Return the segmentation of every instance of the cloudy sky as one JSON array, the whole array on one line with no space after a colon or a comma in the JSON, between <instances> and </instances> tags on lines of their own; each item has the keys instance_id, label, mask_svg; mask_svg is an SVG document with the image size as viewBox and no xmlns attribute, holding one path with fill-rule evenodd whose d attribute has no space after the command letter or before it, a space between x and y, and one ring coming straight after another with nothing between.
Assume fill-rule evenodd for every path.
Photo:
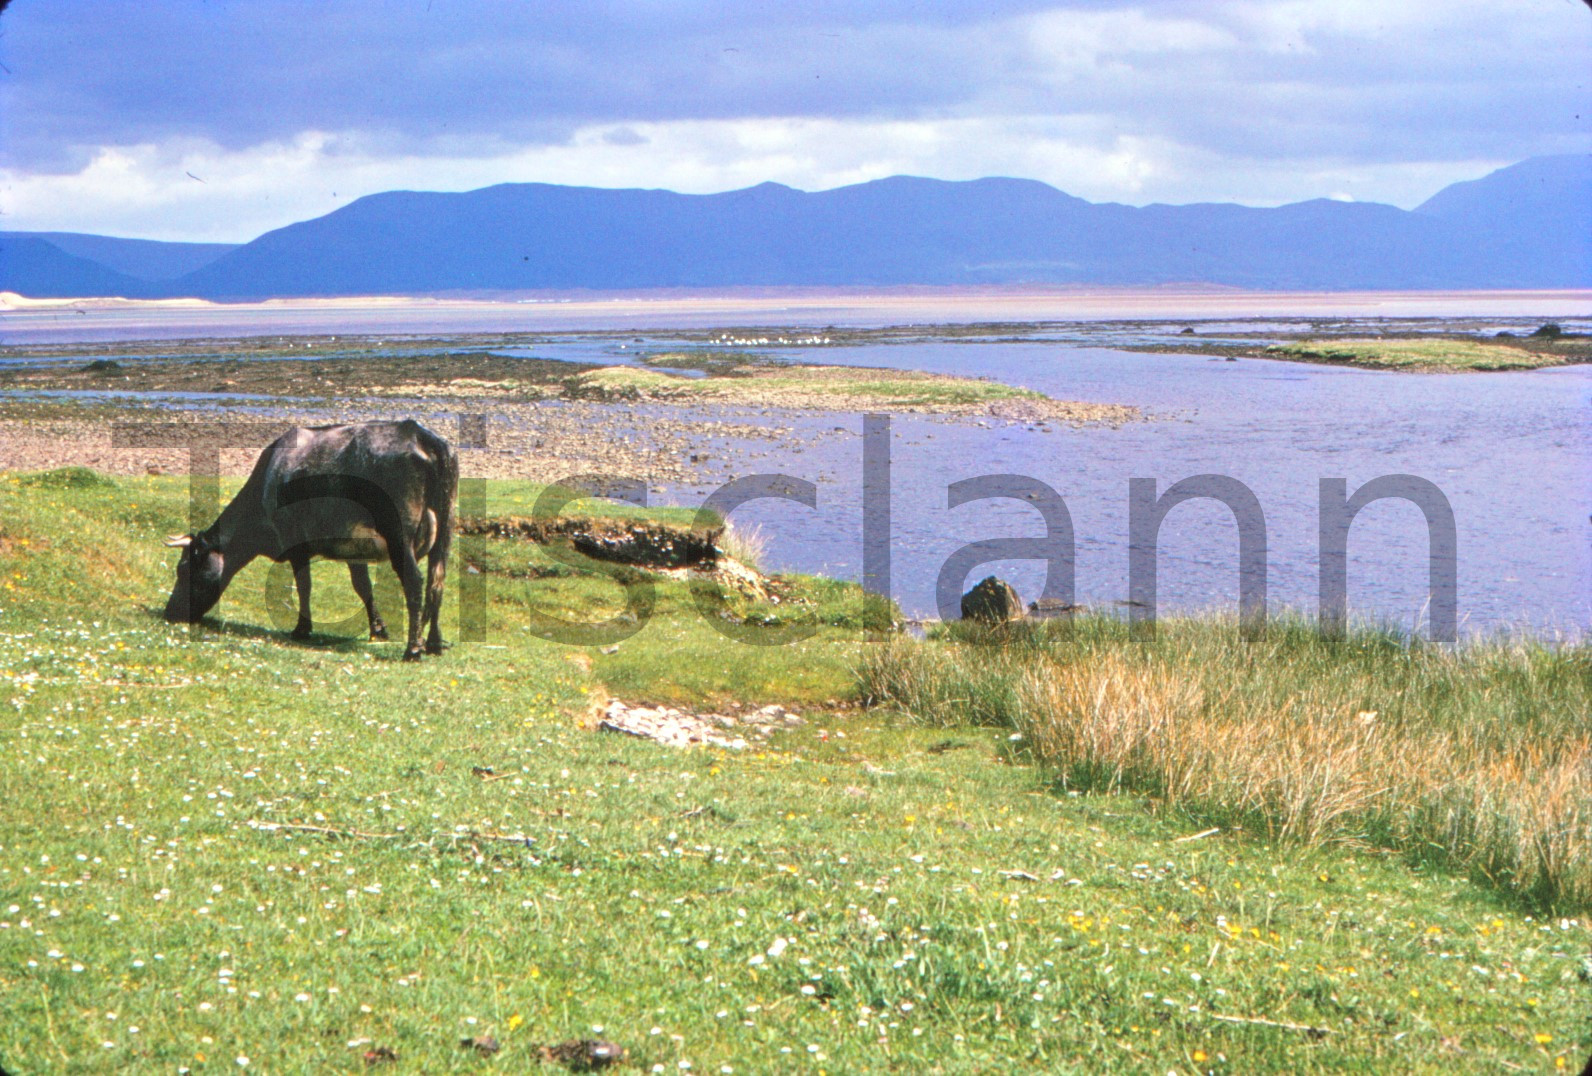
<instances>
[{"instance_id":1,"label":"cloudy sky","mask_svg":"<svg viewBox=\"0 0 1592 1076\"><path fill-rule=\"evenodd\" d=\"M993 174L1036 178L1093 201L1278 203L1325 196L1415 205L1444 185L1534 155L1592 150L1592 12L1582 0L1035 0L856 0L335 0L12 0L0 19L0 227L234 242L388 188L459 190L518 180L711 192L773 180L811 191L901 173L960 180Z\"/></svg>"}]
</instances>

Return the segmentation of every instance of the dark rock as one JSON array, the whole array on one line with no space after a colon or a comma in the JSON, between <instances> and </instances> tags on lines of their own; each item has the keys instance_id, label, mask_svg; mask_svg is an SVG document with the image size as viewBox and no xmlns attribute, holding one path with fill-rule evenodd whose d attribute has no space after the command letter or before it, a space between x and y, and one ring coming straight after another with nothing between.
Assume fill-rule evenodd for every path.
<instances>
[{"instance_id":1,"label":"dark rock","mask_svg":"<svg viewBox=\"0 0 1592 1076\"><path fill-rule=\"evenodd\" d=\"M489 1057L499 1052L502 1048L498 1040L490 1035L467 1037L460 1040L459 1045L463 1048L469 1049L484 1057Z\"/></svg>"},{"instance_id":2,"label":"dark rock","mask_svg":"<svg viewBox=\"0 0 1592 1076\"><path fill-rule=\"evenodd\" d=\"M995 624L1015 621L1023 618L1024 610L1019 596L1013 586L991 575L980 582L964 595L961 601L961 613L963 619Z\"/></svg>"},{"instance_id":3,"label":"dark rock","mask_svg":"<svg viewBox=\"0 0 1592 1076\"><path fill-rule=\"evenodd\" d=\"M627 1051L615 1043L587 1039L542 1046L538 1051L543 1062L561 1064L573 1071L582 1072L594 1071L614 1065L626 1058Z\"/></svg>"},{"instance_id":4,"label":"dark rock","mask_svg":"<svg viewBox=\"0 0 1592 1076\"><path fill-rule=\"evenodd\" d=\"M1068 616L1081 611L1081 606L1052 598L1041 598L1029 604L1028 610L1031 615L1038 619L1047 619Z\"/></svg>"}]
</instances>

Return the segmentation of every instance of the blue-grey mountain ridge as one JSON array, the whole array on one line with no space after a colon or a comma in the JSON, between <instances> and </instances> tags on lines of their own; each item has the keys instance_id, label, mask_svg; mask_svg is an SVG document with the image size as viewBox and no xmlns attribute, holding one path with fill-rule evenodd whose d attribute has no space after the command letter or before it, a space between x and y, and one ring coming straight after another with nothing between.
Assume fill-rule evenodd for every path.
<instances>
[{"instance_id":1,"label":"blue-grey mountain ridge","mask_svg":"<svg viewBox=\"0 0 1592 1076\"><path fill-rule=\"evenodd\" d=\"M711 195L509 183L463 193L393 191L363 197L327 215L276 229L242 245L170 243L65 233L0 233L0 288L30 296L196 297L217 300L388 294L485 294L502 292L803 286L1208 284L1271 290L1586 288L1592 285L1592 155L1538 157L1444 189L1415 209L1321 199L1267 209L1224 204L1130 206L1090 203L1036 181L1001 178L954 182L900 176L811 194L773 183Z\"/></svg>"}]
</instances>

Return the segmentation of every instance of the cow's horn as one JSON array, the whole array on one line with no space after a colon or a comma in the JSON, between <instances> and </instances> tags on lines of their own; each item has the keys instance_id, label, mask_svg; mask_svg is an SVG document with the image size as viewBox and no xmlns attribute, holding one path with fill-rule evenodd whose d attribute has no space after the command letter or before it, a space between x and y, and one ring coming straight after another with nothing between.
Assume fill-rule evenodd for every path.
<instances>
[{"instance_id":1,"label":"cow's horn","mask_svg":"<svg viewBox=\"0 0 1592 1076\"><path fill-rule=\"evenodd\" d=\"M170 535L164 540L164 545L168 547L184 547L189 546L193 540L193 535Z\"/></svg>"}]
</instances>

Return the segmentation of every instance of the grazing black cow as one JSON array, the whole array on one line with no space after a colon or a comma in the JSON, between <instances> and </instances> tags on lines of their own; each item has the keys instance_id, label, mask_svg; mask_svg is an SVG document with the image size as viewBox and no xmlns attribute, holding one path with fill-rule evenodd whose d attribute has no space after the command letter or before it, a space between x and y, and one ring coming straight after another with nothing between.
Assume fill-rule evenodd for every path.
<instances>
[{"instance_id":1,"label":"grazing black cow","mask_svg":"<svg viewBox=\"0 0 1592 1076\"><path fill-rule=\"evenodd\" d=\"M301 638L311 633L309 562L317 557L347 562L355 591L365 605L372 638L387 638L385 626L375 608L367 563L388 561L402 582L408 613L408 634L404 660L420 659L422 625L430 623L424 650L435 655L443 650L438 618L453 527L458 478L457 458L448 443L413 420L292 428L262 452L247 482L210 528L197 534L169 538L166 544L185 548L164 617L171 622L198 622L218 601L235 574L259 555L292 565L299 598L299 618L293 636ZM417 563L428 556L428 575L424 582Z\"/></svg>"}]
</instances>

